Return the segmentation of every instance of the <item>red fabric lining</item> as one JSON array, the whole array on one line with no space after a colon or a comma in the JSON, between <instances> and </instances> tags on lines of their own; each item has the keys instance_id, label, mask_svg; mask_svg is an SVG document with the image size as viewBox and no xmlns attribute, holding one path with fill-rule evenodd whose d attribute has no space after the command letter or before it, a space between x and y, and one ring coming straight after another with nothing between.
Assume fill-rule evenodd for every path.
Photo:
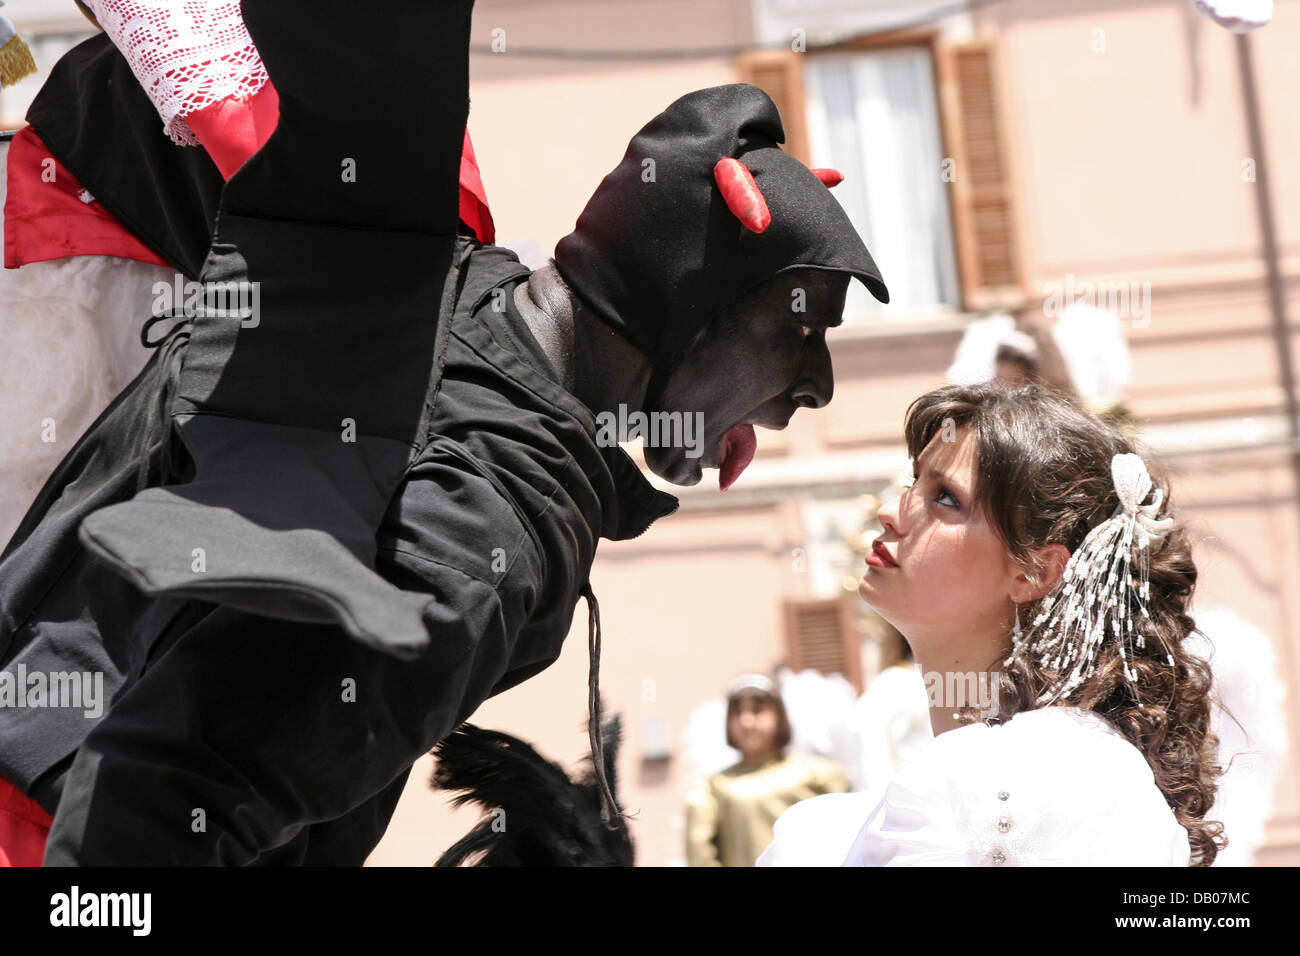
<instances>
[{"instance_id":1,"label":"red fabric lining","mask_svg":"<svg viewBox=\"0 0 1300 956\"><path fill-rule=\"evenodd\" d=\"M464 136L459 178L460 186L459 214L462 221L470 228L481 243L495 243L495 229L469 133L467 128Z\"/></svg>"},{"instance_id":2,"label":"red fabric lining","mask_svg":"<svg viewBox=\"0 0 1300 956\"><path fill-rule=\"evenodd\" d=\"M17 268L28 263L79 255L101 255L121 257L164 266L170 266L97 202L85 203L78 196L83 187L77 178L51 155L32 127L28 126L16 134L10 143L7 167L8 182L4 210L4 268Z\"/></svg>"},{"instance_id":3,"label":"red fabric lining","mask_svg":"<svg viewBox=\"0 0 1300 956\"><path fill-rule=\"evenodd\" d=\"M21 792L4 778L0 776L0 866L41 866L52 818L37 804Z\"/></svg>"}]
</instances>

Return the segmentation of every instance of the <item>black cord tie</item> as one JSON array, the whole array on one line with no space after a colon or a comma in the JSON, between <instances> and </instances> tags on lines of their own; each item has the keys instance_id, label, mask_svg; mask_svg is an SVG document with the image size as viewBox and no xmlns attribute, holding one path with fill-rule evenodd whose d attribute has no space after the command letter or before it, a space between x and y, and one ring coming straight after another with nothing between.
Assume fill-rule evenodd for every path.
<instances>
[{"instance_id":1,"label":"black cord tie","mask_svg":"<svg viewBox=\"0 0 1300 956\"><path fill-rule=\"evenodd\" d=\"M169 339L185 324L192 321L193 317L182 311L173 310L152 316L141 327L140 339L142 346L148 349L156 349ZM157 324L163 321L181 319L186 320L172 327L167 333L157 340L150 340L149 335L150 330Z\"/></svg>"},{"instance_id":2,"label":"black cord tie","mask_svg":"<svg viewBox=\"0 0 1300 956\"><path fill-rule=\"evenodd\" d=\"M583 584L581 592L588 604L589 612L589 739L596 780L600 788L602 800L602 818L607 828L618 830L622 816L607 778L601 721L601 704L599 690L599 667L601 632L599 618L599 607L589 581Z\"/></svg>"},{"instance_id":3,"label":"black cord tie","mask_svg":"<svg viewBox=\"0 0 1300 956\"><path fill-rule=\"evenodd\" d=\"M140 434L138 453L137 493L155 484L165 484L176 477L177 451L170 418L185 348L188 344L193 317L175 310L150 317L142 326L140 340L145 348L158 350L153 381L155 399L152 412ZM179 320L159 339L151 340L148 333L155 325L168 320Z\"/></svg>"}]
</instances>

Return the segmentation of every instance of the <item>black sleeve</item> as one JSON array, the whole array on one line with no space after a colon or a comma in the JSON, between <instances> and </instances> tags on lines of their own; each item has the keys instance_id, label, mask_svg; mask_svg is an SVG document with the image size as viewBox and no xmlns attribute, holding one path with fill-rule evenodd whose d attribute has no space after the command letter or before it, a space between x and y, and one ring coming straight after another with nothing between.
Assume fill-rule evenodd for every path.
<instances>
[{"instance_id":1,"label":"black sleeve","mask_svg":"<svg viewBox=\"0 0 1300 956\"><path fill-rule=\"evenodd\" d=\"M369 9L366 24L355 24L358 6L351 0L242 0L243 17L280 100L279 121L269 140L226 183L222 208L267 219L340 224L389 230L455 234L459 218L459 169L469 103L468 52L473 0L383 0ZM349 161L356 175L342 176L343 162Z\"/></svg>"},{"instance_id":2,"label":"black sleeve","mask_svg":"<svg viewBox=\"0 0 1300 956\"><path fill-rule=\"evenodd\" d=\"M141 676L129 682L79 750L69 772L49 837L45 865L247 865L298 837L304 827L340 819L395 785L413 763L473 712L504 673L526 609L523 601L503 600L493 588L444 565L430 565L423 573L437 601L429 625L435 641L424 656L407 662L359 645L334 626L284 622L219 607L155 654Z\"/></svg>"}]
</instances>

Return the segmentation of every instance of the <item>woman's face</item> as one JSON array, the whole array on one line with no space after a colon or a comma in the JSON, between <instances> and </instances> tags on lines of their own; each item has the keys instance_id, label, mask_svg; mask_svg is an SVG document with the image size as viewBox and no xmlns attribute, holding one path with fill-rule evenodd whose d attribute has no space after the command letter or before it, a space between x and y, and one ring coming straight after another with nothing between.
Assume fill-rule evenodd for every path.
<instances>
[{"instance_id":1,"label":"woman's face","mask_svg":"<svg viewBox=\"0 0 1300 956\"><path fill-rule=\"evenodd\" d=\"M728 735L749 762L773 755L777 751L776 743L779 730L779 714L775 702L765 696L743 695L731 702L728 718Z\"/></svg>"},{"instance_id":2,"label":"woman's face","mask_svg":"<svg viewBox=\"0 0 1300 956\"><path fill-rule=\"evenodd\" d=\"M1015 576L1009 553L982 511L971 510L977 471L977 448L969 427L950 432L956 440L944 442L940 430L914 463L914 483L897 499L882 507L877 515L883 530L867 560L867 569L858 589L864 600L905 635L915 654L929 666L994 656L999 649L990 645L1006 635L1011 611L1010 586Z\"/></svg>"}]
</instances>

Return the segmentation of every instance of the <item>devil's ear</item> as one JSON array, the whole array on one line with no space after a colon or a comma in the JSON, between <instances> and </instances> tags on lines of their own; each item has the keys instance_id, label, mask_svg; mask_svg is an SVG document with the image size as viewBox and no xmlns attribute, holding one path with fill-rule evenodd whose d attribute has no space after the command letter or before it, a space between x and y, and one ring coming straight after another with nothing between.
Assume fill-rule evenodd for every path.
<instances>
[{"instance_id":1,"label":"devil's ear","mask_svg":"<svg viewBox=\"0 0 1300 956\"><path fill-rule=\"evenodd\" d=\"M844 175L837 170L829 168L816 168L809 170L828 188L832 188L844 180Z\"/></svg>"},{"instance_id":2,"label":"devil's ear","mask_svg":"<svg viewBox=\"0 0 1300 956\"><path fill-rule=\"evenodd\" d=\"M714 177L721 194L729 209L746 228L755 233L763 233L771 223L771 215L766 202L751 173L738 159L728 157L720 160L714 166Z\"/></svg>"}]
</instances>

